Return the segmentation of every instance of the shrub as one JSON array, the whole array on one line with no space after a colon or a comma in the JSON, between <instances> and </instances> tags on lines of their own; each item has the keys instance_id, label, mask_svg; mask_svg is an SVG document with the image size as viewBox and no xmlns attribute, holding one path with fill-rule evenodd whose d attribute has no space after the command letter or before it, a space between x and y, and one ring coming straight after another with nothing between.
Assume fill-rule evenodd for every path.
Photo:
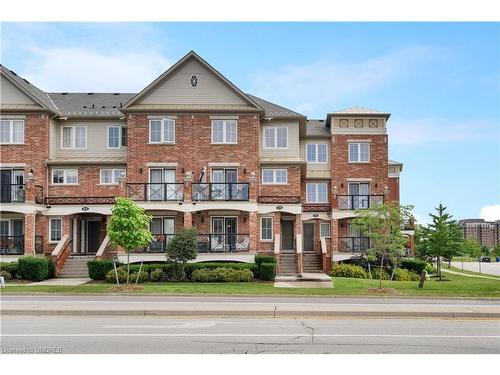
<instances>
[{"instance_id":1,"label":"shrub","mask_svg":"<svg viewBox=\"0 0 500 375\"><path fill-rule=\"evenodd\" d=\"M276 258L272 255L255 255L255 265L256 263L259 267L262 263L276 263Z\"/></svg>"},{"instance_id":2,"label":"shrub","mask_svg":"<svg viewBox=\"0 0 500 375\"><path fill-rule=\"evenodd\" d=\"M418 281L419 279L419 275L415 273L415 272L400 268L396 268L394 272L394 276L393 280L400 281Z\"/></svg>"},{"instance_id":3,"label":"shrub","mask_svg":"<svg viewBox=\"0 0 500 375\"><path fill-rule=\"evenodd\" d=\"M117 271L119 282L122 283L126 282L127 278L127 273L126 269L122 268L118 268ZM114 269L111 270L106 273L106 281L110 283L116 283L116 278Z\"/></svg>"},{"instance_id":4,"label":"shrub","mask_svg":"<svg viewBox=\"0 0 500 375\"><path fill-rule=\"evenodd\" d=\"M192 271L192 281L199 282L248 282L252 280L253 275L251 271L247 269L216 268L217 269L200 269Z\"/></svg>"},{"instance_id":5,"label":"shrub","mask_svg":"<svg viewBox=\"0 0 500 375\"><path fill-rule=\"evenodd\" d=\"M13 279L18 277L18 263L16 262L0 262L0 271L6 271L10 273Z\"/></svg>"},{"instance_id":6,"label":"shrub","mask_svg":"<svg viewBox=\"0 0 500 375\"><path fill-rule=\"evenodd\" d=\"M177 233L170 241L166 251L168 259L174 261L178 268L177 267L179 280L184 280L185 276L184 270L185 266L188 261L196 259L198 251L198 243L197 232L195 228L188 229L185 229Z\"/></svg>"},{"instance_id":7,"label":"shrub","mask_svg":"<svg viewBox=\"0 0 500 375\"><path fill-rule=\"evenodd\" d=\"M433 264L429 263L426 263L425 269L429 275L430 274L435 273L436 271Z\"/></svg>"},{"instance_id":8,"label":"shrub","mask_svg":"<svg viewBox=\"0 0 500 375\"><path fill-rule=\"evenodd\" d=\"M166 281L167 279L167 275L163 270L159 268L154 268L156 269L151 270L149 276L150 280L155 282Z\"/></svg>"},{"instance_id":9,"label":"shrub","mask_svg":"<svg viewBox=\"0 0 500 375\"><path fill-rule=\"evenodd\" d=\"M390 276L388 272L383 268L381 270L381 268L376 266L373 266L372 265L371 270L372 279L376 279L389 280L390 278ZM380 274L382 274L382 277L380 277Z\"/></svg>"},{"instance_id":10,"label":"shrub","mask_svg":"<svg viewBox=\"0 0 500 375\"><path fill-rule=\"evenodd\" d=\"M139 277L138 282L138 283L142 283L148 281L149 277L148 273L143 270L142 269ZM135 283L138 277L139 273L138 272L134 272L130 274L130 281L131 283Z\"/></svg>"},{"instance_id":11,"label":"shrub","mask_svg":"<svg viewBox=\"0 0 500 375\"><path fill-rule=\"evenodd\" d=\"M407 258L406 259L402 259L401 262L400 267L410 271L412 271L420 275L422 271L427 268L426 267L427 263L423 260L419 259Z\"/></svg>"},{"instance_id":12,"label":"shrub","mask_svg":"<svg viewBox=\"0 0 500 375\"><path fill-rule=\"evenodd\" d=\"M12 278L12 276L8 271L4 270L0 270L0 276L4 277L4 280L11 280Z\"/></svg>"},{"instance_id":13,"label":"shrub","mask_svg":"<svg viewBox=\"0 0 500 375\"><path fill-rule=\"evenodd\" d=\"M356 265L364 269L366 269L367 268L368 260L365 256L359 255L361 256L356 256L342 261L342 264Z\"/></svg>"},{"instance_id":14,"label":"shrub","mask_svg":"<svg viewBox=\"0 0 500 375\"><path fill-rule=\"evenodd\" d=\"M252 276L256 278L259 276L258 267L256 264L252 263L225 262L207 262L205 263L189 263L185 265L185 270L186 278L191 280L192 274L195 270L202 269L207 269L226 268L235 269L242 270L240 269L249 270L252 272Z\"/></svg>"},{"instance_id":15,"label":"shrub","mask_svg":"<svg viewBox=\"0 0 500 375\"><path fill-rule=\"evenodd\" d=\"M106 275L109 271L114 269L113 261L109 260L91 260L87 262L87 265L89 276L92 280L106 280Z\"/></svg>"},{"instance_id":16,"label":"shrub","mask_svg":"<svg viewBox=\"0 0 500 375\"><path fill-rule=\"evenodd\" d=\"M50 259L46 257L23 256L18 259L18 265L19 273L23 279L34 281L41 281L47 279L50 275Z\"/></svg>"},{"instance_id":17,"label":"shrub","mask_svg":"<svg viewBox=\"0 0 500 375\"><path fill-rule=\"evenodd\" d=\"M261 263L260 267L259 276L260 274L260 279L266 281L270 281L274 280L275 275L276 271L276 264L274 263Z\"/></svg>"},{"instance_id":18,"label":"shrub","mask_svg":"<svg viewBox=\"0 0 500 375\"><path fill-rule=\"evenodd\" d=\"M331 272L331 276L338 277L358 278L365 279L367 278L367 274L365 270L361 266L353 264L348 264L342 263L334 266Z\"/></svg>"}]
</instances>

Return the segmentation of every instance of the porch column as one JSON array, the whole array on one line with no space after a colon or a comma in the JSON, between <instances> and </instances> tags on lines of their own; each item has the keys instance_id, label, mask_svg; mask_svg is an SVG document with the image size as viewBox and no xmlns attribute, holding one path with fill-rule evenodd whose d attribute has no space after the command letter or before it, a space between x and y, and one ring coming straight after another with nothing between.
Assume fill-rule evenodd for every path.
<instances>
[{"instance_id":1,"label":"porch column","mask_svg":"<svg viewBox=\"0 0 500 375\"><path fill-rule=\"evenodd\" d=\"M303 246L302 237L302 221L301 214L297 214L295 217L295 227L296 249L296 258L297 272L300 276L303 272L302 259L302 244Z\"/></svg>"},{"instance_id":2,"label":"porch column","mask_svg":"<svg viewBox=\"0 0 500 375\"><path fill-rule=\"evenodd\" d=\"M331 222L331 250L332 254L338 252L339 250L339 224L338 219L332 219Z\"/></svg>"},{"instance_id":3,"label":"porch column","mask_svg":"<svg viewBox=\"0 0 500 375\"><path fill-rule=\"evenodd\" d=\"M249 179L249 201L255 202L257 199L257 192L258 186L257 182L256 173L252 171L250 174Z\"/></svg>"},{"instance_id":4,"label":"porch column","mask_svg":"<svg viewBox=\"0 0 500 375\"><path fill-rule=\"evenodd\" d=\"M35 229L36 213L25 213L24 216L24 254L35 255Z\"/></svg>"},{"instance_id":5,"label":"porch column","mask_svg":"<svg viewBox=\"0 0 500 375\"><path fill-rule=\"evenodd\" d=\"M278 256L281 250L281 212L274 212L273 218L273 222L274 244L274 253L277 257Z\"/></svg>"},{"instance_id":6,"label":"porch column","mask_svg":"<svg viewBox=\"0 0 500 375\"><path fill-rule=\"evenodd\" d=\"M192 227L192 213L190 212L185 212L184 215L184 229L188 229Z\"/></svg>"},{"instance_id":7,"label":"porch column","mask_svg":"<svg viewBox=\"0 0 500 375\"><path fill-rule=\"evenodd\" d=\"M126 178L125 174L124 174L120 176L119 183L120 191L119 196L122 197L127 197L127 189Z\"/></svg>"},{"instance_id":8,"label":"porch column","mask_svg":"<svg viewBox=\"0 0 500 375\"><path fill-rule=\"evenodd\" d=\"M257 248L259 232L258 220L256 211L250 211L249 214L249 251L252 251L257 252Z\"/></svg>"},{"instance_id":9,"label":"porch column","mask_svg":"<svg viewBox=\"0 0 500 375\"><path fill-rule=\"evenodd\" d=\"M34 174L30 172L27 176L27 180L25 186L25 202L28 203L34 204L35 202L35 195L36 197L35 188L35 180L33 175Z\"/></svg>"}]
</instances>

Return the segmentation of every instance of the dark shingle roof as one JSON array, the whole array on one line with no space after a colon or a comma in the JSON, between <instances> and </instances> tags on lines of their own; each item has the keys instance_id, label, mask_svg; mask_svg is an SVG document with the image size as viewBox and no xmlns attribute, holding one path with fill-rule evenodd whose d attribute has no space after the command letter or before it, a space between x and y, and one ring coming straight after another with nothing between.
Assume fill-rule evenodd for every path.
<instances>
[{"instance_id":1,"label":"dark shingle roof","mask_svg":"<svg viewBox=\"0 0 500 375\"><path fill-rule=\"evenodd\" d=\"M326 126L326 122L323 120L309 120L307 121L306 132L306 136L311 136L330 137L331 135L330 130L331 129Z\"/></svg>"},{"instance_id":2,"label":"dark shingle roof","mask_svg":"<svg viewBox=\"0 0 500 375\"><path fill-rule=\"evenodd\" d=\"M126 102L132 98L135 94L131 93L49 93L50 98L51 98L60 110L62 117L122 117L125 115L120 111L120 107Z\"/></svg>"},{"instance_id":3,"label":"dark shingle roof","mask_svg":"<svg viewBox=\"0 0 500 375\"><path fill-rule=\"evenodd\" d=\"M265 116L275 118L305 118L305 116L301 114L286 108L249 94L245 94L249 97L265 110Z\"/></svg>"}]
</instances>

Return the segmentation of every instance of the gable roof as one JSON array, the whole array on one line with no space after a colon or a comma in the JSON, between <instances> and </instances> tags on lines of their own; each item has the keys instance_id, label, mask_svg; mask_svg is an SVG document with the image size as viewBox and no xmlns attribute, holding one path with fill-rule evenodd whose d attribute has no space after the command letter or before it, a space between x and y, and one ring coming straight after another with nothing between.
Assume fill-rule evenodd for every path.
<instances>
[{"instance_id":1,"label":"gable roof","mask_svg":"<svg viewBox=\"0 0 500 375\"><path fill-rule=\"evenodd\" d=\"M306 116L296 112L284 107L278 105L257 97L249 94L245 94L250 98L255 101L258 105L264 109L265 113L265 117L276 118L305 118Z\"/></svg>"},{"instance_id":2,"label":"gable roof","mask_svg":"<svg viewBox=\"0 0 500 375\"><path fill-rule=\"evenodd\" d=\"M120 110L121 106L135 95L134 93L48 93L49 96L59 109L62 117L81 118L85 117L104 118L120 118L125 116Z\"/></svg>"},{"instance_id":3,"label":"gable roof","mask_svg":"<svg viewBox=\"0 0 500 375\"><path fill-rule=\"evenodd\" d=\"M207 69L218 77L222 82L236 93L241 98L258 111L264 112L263 108L258 104L254 100L244 93L201 57L193 51L191 51L178 61L146 87L133 97L129 101L123 105L122 110L126 110L143 98L168 77L170 76L189 60L194 59Z\"/></svg>"},{"instance_id":4,"label":"gable roof","mask_svg":"<svg viewBox=\"0 0 500 375\"><path fill-rule=\"evenodd\" d=\"M21 91L33 100L43 108L55 114L59 114L59 110L48 95L44 92L23 78L19 76L13 71L0 64L0 69L2 74L2 78L9 81Z\"/></svg>"}]
</instances>

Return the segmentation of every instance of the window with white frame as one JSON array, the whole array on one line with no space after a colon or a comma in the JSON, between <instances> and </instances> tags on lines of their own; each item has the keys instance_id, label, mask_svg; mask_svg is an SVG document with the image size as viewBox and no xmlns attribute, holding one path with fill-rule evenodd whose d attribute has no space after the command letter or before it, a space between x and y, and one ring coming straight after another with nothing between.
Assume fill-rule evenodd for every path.
<instances>
[{"instance_id":1,"label":"window with white frame","mask_svg":"<svg viewBox=\"0 0 500 375\"><path fill-rule=\"evenodd\" d=\"M370 143L355 143L351 142L350 144L349 142L349 162L355 163L358 162L362 163L363 162L369 162L370 160Z\"/></svg>"},{"instance_id":2,"label":"window with white frame","mask_svg":"<svg viewBox=\"0 0 500 375\"><path fill-rule=\"evenodd\" d=\"M76 169L52 169L52 184L59 185L57 184L65 185L78 184L78 170Z\"/></svg>"},{"instance_id":3,"label":"window with white frame","mask_svg":"<svg viewBox=\"0 0 500 375\"><path fill-rule=\"evenodd\" d=\"M331 232L330 223L320 223L320 237L329 237L331 236Z\"/></svg>"},{"instance_id":4,"label":"window with white frame","mask_svg":"<svg viewBox=\"0 0 500 375\"><path fill-rule=\"evenodd\" d=\"M260 239L263 241L272 241L273 239L273 218L271 217L262 217L261 220L261 228Z\"/></svg>"},{"instance_id":5,"label":"window with white frame","mask_svg":"<svg viewBox=\"0 0 500 375\"><path fill-rule=\"evenodd\" d=\"M62 234L62 219L60 218L50 218L49 223L49 241L52 242L57 242L61 240Z\"/></svg>"},{"instance_id":6,"label":"window with white frame","mask_svg":"<svg viewBox=\"0 0 500 375\"><path fill-rule=\"evenodd\" d=\"M24 120L8 119L0 119L0 144L24 144Z\"/></svg>"},{"instance_id":7,"label":"window with white frame","mask_svg":"<svg viewBox=\"0 0 500 375\"><path fill-rule=\"evenodd\" d=\"M237 143L237 120L212 120L212 138L211 143L227 143L232 144Z\"/></svg>"},{"instance_id":8,"label":"window with white frame","mask_svg":"<svg viewBox=\"0 0 500 375\"><path fill-rule=\"evenodd\" d=\"M149 122L149 143L175 143L175 119L165 118L161 119L159 118L157 119L151 119Z\"/></svg>"},{"instance_id":9,"label":"window with white frame","mask_svg":"<svg viewBox=\"0 0 500 375\"><path fill-rule=\"evenodd\" d=\"M118 184L122 175L125 177L125 173L126 173L125 169L101 169L100 172L100 184L105 185L114 185Z\"/></svg>"},{"instance_id":10,"label":"window with white frame","mask_svg":"<svg viewBox=\"0 0 500 375\"><path fill-rule=\"evenodd\" d=\"M266 169L262 169L262 184L287 184L288 182L287 169L285 168L278 169L264 168Z\"/></svg>"},{"instance_id":11,"label":"window with white frame","mask_svg":"<svg viewBox=\"0 0 500 375\"><path fill-rule=\"evenodd\" d=\"M307 144L306 148L307 160L308 163L327 163L327 144Z\"/></svg>"},{"instance_id":12,"label":"window with white frame","mask_svg":"<svg viewBox=\"0 0 500 375\"><path fill-rule=\"evenodd\" d=\"M127 136L128 130L126 127L120 126L109 126L108 129L108 148L113 149L121 148L123 147L127 147Z\"/></svg>"},{"instance_id":13,"label":"window with white frame","mask_svg":"<svg viewBox=\"0 0 500 375\"><path fill-rule=\"evenodd\" d=\"M264 149L287 148L288 146L288 127L265 127L264 130Z\"/></svg>"},{"instance_id":14,"label":"window with white frame","mask_svg":"<svg viewBox=\"0 0 500 375\"><path fill-rule=\"evenodd\" d=\"M327 191L328 191L327 183L319 182L321 183L306 183L306 197L307 203L328 203Z\"/></svg>"},{"instance_id":15,"label":"window with white frame","mask_svg":"<svg viewBox=\"0 0 500 375\"><path fill-rule=\"evenodd\" d=\"M63 126L61 129L61 149L85 149L87 146L87 126Z\"/></svg>"}]
</instances>

